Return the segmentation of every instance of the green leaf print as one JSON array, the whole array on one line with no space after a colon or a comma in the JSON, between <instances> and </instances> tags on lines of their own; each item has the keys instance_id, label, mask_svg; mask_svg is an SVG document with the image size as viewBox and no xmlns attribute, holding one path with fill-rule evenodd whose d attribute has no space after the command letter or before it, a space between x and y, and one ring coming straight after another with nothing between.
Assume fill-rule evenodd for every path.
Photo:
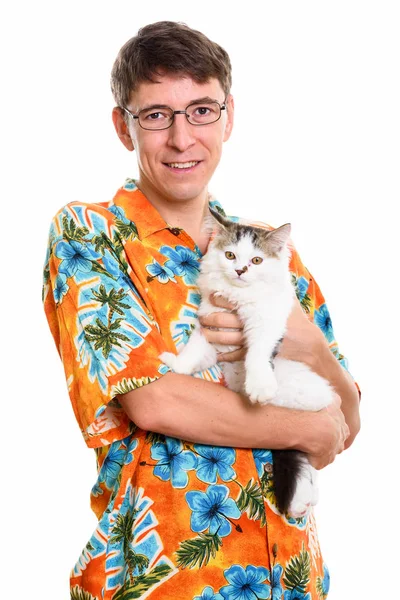
<instances>
[{"instance_id":1,"label":"green leaf print","mask_svg":"<svg viewBox=\"0 0 400 600\"><path fill-rule=\"evenodd\" d=\"M145 440L147 444L165 443L165 436L166 435L153 432L147 432Z\"/></svg>"},{"instance_id":2,"label":"green leaf print","mask_svg":"<svg viewBox=\"0 0 400 600\"><path fill-rule=\"evenodd\" d=\"M124 315L124 309L130 309L130 305L122 302L122 300L128 295L122 288L118 291L112 288L108 294L105 287L102 283L98 291L92 290L93 294L93 298L98 301L103 305L107 304L110 309L110 318L115 311L122 316Z\"/></svg>"},{"instance_id":3,"label":"green leaf print","mask_svg":"<svg viewBox=\"0 0 400 600\"><path fill-rule=\"evenodd\" d=\"M128 392L148 384L156 380L156 378L147 377L143 377L138 379L134 378L123 378L117 385L113 386L111 392L113 396L128 393Z\"/></svg>"},{"instance_id":4,"label":"green leaf print","mask_svg":"<svg viewBox=\"0 0 400 600\"><path fill-rule=\"evenodd\" d=\"M138 568L140 574L149 566L149 561L148 557L142 554L137 554L131 546L133 539L133 530L134 524L138 511L134 509L130 512L129 512L124 515L118 514L116 522L112 530L112 534L110 538L110 544L122 542L123 546L124 561L127 566L129 580L131 586L135 586L135 579L133 574L136 568Z\"/></svg>"},{"instance_id":5,"label":"green leaf print","mask_svg":"<svg viewBox=\"0 0 400 600\"><path fill-rule=\"evenodd\" d=\"M70 596L71 600L98 600L98 598L93 596L88 592L84 590L80 586L76 585L71 590Z\"/></svg>"},{"instance_id":6,"label":"green leaf print","mask_svg":"<svg viewBox=\"0 0 400 600\"><path fill-rule=\"evenodd\" d=\"M94 246L96 252L99 252L104 255L105 250L111 248L112 250L112 245L110 240L103 231L98 235L93 236L90 241Z\"/></svg>"},{"instance_id":7,"label":"green leaf print","mask_svg":"<svg viewBox=\"0 0 400 600\"><path fill-rule=\"evenodd\" d=\"M310 579L311 562L309 553L305 550L304 545L300 553L296 556L291 558L285 568L283 581L288 590L297 590L304 594Z\"/></svg>"},{"instance_id":8,"label":"green leaf print","mask_svg":"<svg viewBox=\"0 0 400 600\"><path fill-rule=\"evenodd\" d=\"M72 217L68 222L68 218L65 214L62 219L63 229L63 238L70 242L72 240L81 243L85 241L84 238L89 232L88 228L84 226L78 228Z\"/></svg>"},{"instance_id":9,"label":"green leaf print","mask_svg":"<svg viewBox=\"0 0 400 600\"><path fill-rule=\"evenodd\" d=\"M293 287L294 285L296 295L305 313L309 314L311 312L312 306L312 300L309 294L305 293L303 297L301 298L300 292L298 286L297 279L296 275L292 273L291 275L292 281Z\"/></svg>"},{"instance_id":10,"label":"green leaf print","mask_svg":"<svg viewBox=\"0 0 400 600\"><path fill-rule=\"evenodd\" d=\"M172 569L169 565L163 564L157 566L148 573L143 574L136 576L134 586L127 582L124 586L113 595L113 600L129 600L142 597L145 592L154 585L158 583L170 573Z\"/></svg>"},{"instance_id":11,"label":"green leaf print","mask_svg":"<svg viewBox=\"0 0 400 600\"><path fill-rule=\"evenodd\" d=\"M276 505L276 500L274 492L273 479L273 473L272 469L264 472L260 480L261 482L261 486L262 494L264 498L269 500L272 504Z\"/></svg>"},{"instance_id":12,"label":"green leaf print","mask_svg":"<svg viewBox=\"0 0 400 600\"><path fill-rule=\"evenodd\" d=\"M263 527L266 523L266 516L264 506L264 502L261 488L258 482L252 479L247 483L246 488L240 485L241 491L237 500L236 501L238 507L241 512L247 512L249 519L260 520L260 526Z\"/></svg>"},{"instance_id":13,"label":"green leaf print","mask_svg":"<svg viewBox=\"0 0 400 600\"><path fill-rule=\"evenodd\" d=\"M208 533L204 534L200 533L199 536L193 539L183 541L176 553L177 559L177 566L184 568L187 567L193 568L197 565L201 567L207 564L211 558L215 557L217 552L222 545L222 539L216 534L212 534Z\"/></svg>"},{"instance_id":14,"label":"green leaf print","mask_svg":"<svg viewBox=\"0 0 400 600\"><path fill-rule=\"evenodd\" d=\"M101 348L104 357L107 359L113 347L114 346L122 347L119 341L130 341L127 336L116 331L120 328L120 324L123 319L119 318L114 321L113 323L105 324L98 318L96 320L96 326L92 325L88 325L83 328L89 341L94 342L94 346L96 350Z\"/></svg>"},{"instance_id":15,"label":"green leaf print","mask_svg":"<svg viewBox=\"0 0 400 600\"><path fill-rule=\"evenodd\" d=\"M329 596L327 595L329 594L325 593L325 589L323 583L323 577L319 576L318 575L316 582L316 589L320 600L324 600Z\"/></svg>"},{"instance_id":16,"label":"green leaf print","mask_svg":"<svg viewBox=\"0 0 400 600\"><path fill-rule=\"evenodd\" d=\"M127 240L132 240L138 237L138 231L134 222L130 221L127 223L119 219L115 221L118 231L123 238Z\"/></svg>"}]
</instances>

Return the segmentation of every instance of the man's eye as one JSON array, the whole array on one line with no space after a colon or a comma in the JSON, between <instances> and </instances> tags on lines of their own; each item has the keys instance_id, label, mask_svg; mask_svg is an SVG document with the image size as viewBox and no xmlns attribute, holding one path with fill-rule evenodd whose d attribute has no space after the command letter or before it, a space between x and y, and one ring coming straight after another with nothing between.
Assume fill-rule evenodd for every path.
<instances>
[{"instance_id":1,"label":"man's eye","mask_svg":"<svg viewBox=\"0 0 400 600\"><path fill-rule=\"evenodd\" d=\"M154 113L147 114L145 118L149 120L156 120L166 116L161 113L162 112L154 112Z\"/></svg>"},{"instance_id":2,"label":"man's eye","mask_svg":"<svg viewBox=\"0 0 400 600\"><path fill-rule=\"evenodd\" d=\"M230 260L232 260L236 258L234 253L230 251L226 251L225 254L226 258Z\"/></svg>"},{"instance_id":3,"label":"man's eye","mask_svg":"<svg viewBox=\"0 0 400 600\"><path fill-rule=\"evenodd\" d=\"M196 113L200 116L207 116L211 111L211 109L209 107L205 106L200 106L196 108L194 112Z\"/></svg>"}]
</instances>

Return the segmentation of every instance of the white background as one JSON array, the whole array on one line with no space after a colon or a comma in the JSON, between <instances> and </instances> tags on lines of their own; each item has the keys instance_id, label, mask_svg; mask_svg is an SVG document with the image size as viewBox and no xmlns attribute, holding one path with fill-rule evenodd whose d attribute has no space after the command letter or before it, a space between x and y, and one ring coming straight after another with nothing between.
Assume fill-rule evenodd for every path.
<instances>
[{"instance_id":1,"label":"white background","mask_svg":"<svg viewBox=\"0 0 400 600\"><path fill-rule=\"evenodd\" d=\"M361 433L351 449L320 474L321 499L317 509L321 546L333 578L329 600L347 600L398 597L398 495L394 489L397 476L398 386L398 222L400 141L399 38L398 2L314 1L246 2L234 8L233 3L212 1L108 2L15 2L1 15L2 107L0 114L1 164L2 319L1 332L5 390L3 397L2 546L8 561L2 580L3 597L61 600L68 597L68 572L96 525L89 507L89 491L95 480L95 455L86 448L72 414L61 365L40 304L41 274L50 219L62 205L73 200L108 201L126 177L137 175L134 155L126 151L114 133L110 116L113 103L109 89L110 69L120 47L145 24L163 19L184 21L224 46L232 58L236 112L235 129L210 188L231 213L266 221L275 226L290 220L297 249L325 294L341 349L349 357L351 370L363 389Z\"/></svg>"}]
</instances>

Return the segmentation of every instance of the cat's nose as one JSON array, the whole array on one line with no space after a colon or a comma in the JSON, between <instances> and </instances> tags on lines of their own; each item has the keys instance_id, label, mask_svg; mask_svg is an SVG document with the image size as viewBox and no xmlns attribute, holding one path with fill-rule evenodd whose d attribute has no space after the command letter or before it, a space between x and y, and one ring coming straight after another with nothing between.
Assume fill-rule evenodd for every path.
<instances>
[{"instance_id":1,"label":"cat's nose","mask_svg":"<svg viewBox=\"0 0 400 600\"><path fill-rule=\"evenodd\" d=\"M236 273L237 271L238 276L242 275L244 273L248 270L248 267L246 266L244 266L243 269L235 269Z\"/></svg>"}]
</instances>

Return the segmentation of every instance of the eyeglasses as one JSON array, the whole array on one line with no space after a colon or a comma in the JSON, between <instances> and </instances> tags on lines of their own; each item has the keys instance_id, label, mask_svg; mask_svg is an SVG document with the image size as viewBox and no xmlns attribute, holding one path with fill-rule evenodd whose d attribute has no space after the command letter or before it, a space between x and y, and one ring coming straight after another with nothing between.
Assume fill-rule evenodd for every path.
<instances>
[{"instance_id":1,"label":"eyeglasses","mask_svg":"<svg viewBox=\"0 0 400 600\"><path fill-rule=\"evenodd\" d=\"M215 122L219 120L221 116L221 111L226 109L226 103L221 105L216 101L208 101L204 102L195 102L190 104L183 110L174 110L168 106L158 105L143 109L136 115L135 115L125 108L121 107L132 119L137 119L141 128L148 130L162 130L167 129L172 126L176 114L184 114L191 125L198 126L207 125Z\"/></svg>"}]
</instances>

